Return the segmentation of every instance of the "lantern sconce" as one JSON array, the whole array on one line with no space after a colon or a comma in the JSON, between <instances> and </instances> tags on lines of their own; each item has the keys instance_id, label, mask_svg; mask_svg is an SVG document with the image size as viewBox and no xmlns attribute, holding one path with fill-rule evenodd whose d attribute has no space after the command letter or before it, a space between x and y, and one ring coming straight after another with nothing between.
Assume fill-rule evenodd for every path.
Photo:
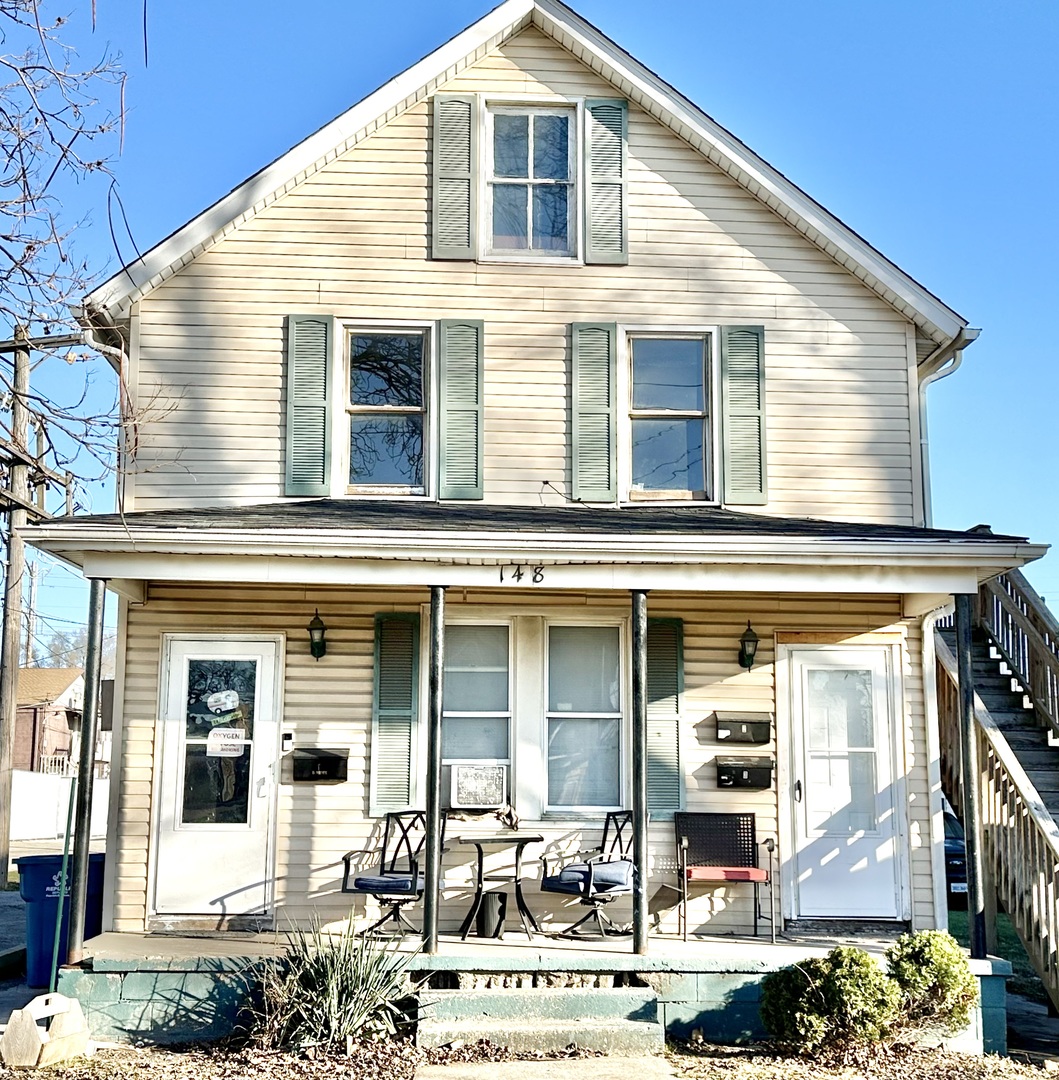
<instances>
[{"instance_id":1,"label":"lantern sconce","mask_svg":"<svg viewBox=\"0 0 1059 1080\"><path fill-rule=\"evenodd\" d=\"M748 670L752 669L756 654L759 640L758 635L753 631L750 620L748 620L746 629L741 636L738 657L739 665Z\"/></svg>"},{"instance_id":2,"label":"lantern sconce","mask_svg":"<svg viewBox=\"0 0 1059 1080\"><path fill-rule=\"evenodd\" d=\"M325 639L326 627L317 609L307 628L310 640L310 653L317 661L326 654L326 644Z\"/></svg>"}]
</instances>

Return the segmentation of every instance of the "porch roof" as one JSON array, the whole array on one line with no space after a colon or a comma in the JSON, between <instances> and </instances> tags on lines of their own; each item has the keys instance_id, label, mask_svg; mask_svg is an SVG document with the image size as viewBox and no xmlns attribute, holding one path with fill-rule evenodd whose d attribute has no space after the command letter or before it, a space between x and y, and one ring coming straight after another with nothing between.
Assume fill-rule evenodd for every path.
<instances>
[{"instance_id":1,"label":"porch roof","mask_svg":"<svg viewBox=\"0 0 1059 1080\"><path fill-rule=\"evenodd\" d=\"M1040 557L1048 548L1011 535L750 514L711 506L539 507L406 501L313 499L250 505L68 517L24 528L25 540L79 567L87 577L104 578L131 599L142 599L144 581L159 580L280 584L512 587L511 564L539 569L532 582L551 589L886 593L921 597L907 608L909 614L930 610L954 592L975 592L980 581Z\"/></svg>"}]
</instances>

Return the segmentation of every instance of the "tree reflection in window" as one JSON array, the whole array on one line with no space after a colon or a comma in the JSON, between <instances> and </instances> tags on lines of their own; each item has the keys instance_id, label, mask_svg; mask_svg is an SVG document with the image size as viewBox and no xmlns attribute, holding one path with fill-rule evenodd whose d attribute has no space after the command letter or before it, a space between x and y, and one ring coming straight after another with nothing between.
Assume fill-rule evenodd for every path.
<instances>
[{"instance_id":1,"label":"tree reflection in window","mask_svg":"<svg viewBox=\"0 0 1059 1080\"><path fill-rule=\"evenodd\" d=\"M424 335L418 332L404 333L354 333L349 338L350 372L350 484L419 488L423 486L424 393L423 389Z\"/></svg>"}]
</instances>

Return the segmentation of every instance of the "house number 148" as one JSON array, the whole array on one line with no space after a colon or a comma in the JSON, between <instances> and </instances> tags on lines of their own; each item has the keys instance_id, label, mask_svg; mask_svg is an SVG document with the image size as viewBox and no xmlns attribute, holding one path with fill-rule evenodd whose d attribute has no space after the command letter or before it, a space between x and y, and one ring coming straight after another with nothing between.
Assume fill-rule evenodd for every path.
<instances>
[{"instance_id":1,"label":"house number 148","mask_svg":"<svg viewBox=\"0 0 1059 1080\"><path fill-rule=\"evenodd\" d=\"M521 564L500 565L499 570L501 584L508 580L521 583L524 579L533 584L541 583L544 579L543 566L525 566Z\"/></svg>"}]
</instances>

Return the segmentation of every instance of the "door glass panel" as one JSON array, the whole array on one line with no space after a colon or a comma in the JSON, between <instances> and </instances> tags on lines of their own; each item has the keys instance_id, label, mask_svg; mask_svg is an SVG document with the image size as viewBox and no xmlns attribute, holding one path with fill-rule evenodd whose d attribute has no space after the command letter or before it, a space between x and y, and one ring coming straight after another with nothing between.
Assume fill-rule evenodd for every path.
<instances>
[{"instance_id":1,"label":"door glass panel","mask_svg":"<svg viewBox=\"0 0 1059 1080\"><path fill-rule=\"evenodd\" d=\"M875 756L871 753L834 753L830 754L811 754L808 761L808 778L806 817L808 830L815 833L838 834L848 835L860 832L873 832L877 830Z\"/></svg>"},{"instance_id":2,"label":"door glass panel","mask_svg":"<svg viewBox=\"0 0 1059 1080\"><path fill-rule=\"evenodd\" d=\"M188 661L188 669L183 782L181 794L181 821L186 824L245 824L249 822L249 797L253 726L258 674L256 660L218 660L195 658Z\"/></svg>"},{"instance_id":3,"label":"door glass panel","mask_svg":"<svg viewBox=\"0 0 1059 1080\"><path fill-rule=\"evenodd\" d=\"M807 702L809 741L809 750L844 749L848 748L869 749L874 747L873 691L872 672L868 670L807 669Z\"/></svg>"}]
</instances>

